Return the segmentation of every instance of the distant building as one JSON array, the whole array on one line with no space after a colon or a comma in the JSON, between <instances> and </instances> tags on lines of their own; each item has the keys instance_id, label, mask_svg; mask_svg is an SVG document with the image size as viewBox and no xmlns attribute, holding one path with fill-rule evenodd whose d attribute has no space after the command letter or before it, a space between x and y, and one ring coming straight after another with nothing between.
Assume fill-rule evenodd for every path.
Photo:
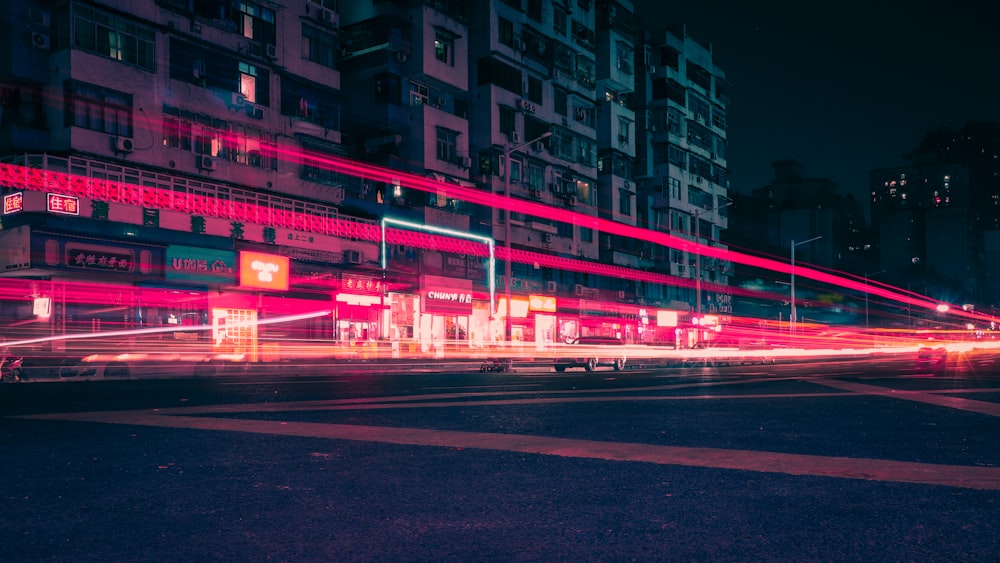
<instances>
[{"instance_id":1,"label":"distant building","mask_svg":"<svg viewBox=\"0 0 1000 563\"><path fill-rule=\"evenodd\" d=\"M768 185L755 189L749 197L738 197L738 204L732 211L732 229L729 240L735 245L769 251L790 258L791 241L801 242L816 237L823 238L796 248L796 260L817 265L861 274L872 267L865 262L869 246L863 205L851 196L845 196L837 192L837 185L829 179L806 176L804 166L798 161L790 159L773 162L774 178Z\"/></svg>"},{"instance_id":2,"label":"distant building","mask_svg":"<svg viewBox=\"0 0 1000 563\"><path fill-rule=\"evenodd\" d=\"M1000 225L1000 123L968 123L960 130L942 129L928 133L918 147L908 155L911 166L875 170L870 173L872 227L877 237L881 266L912 283L920 282L938 291L947 291L950 299L965 300L985 306L996 306L1000 301L1000 267L994 259L1000 252L995 246Z\"/></svg>"}]
</instances>

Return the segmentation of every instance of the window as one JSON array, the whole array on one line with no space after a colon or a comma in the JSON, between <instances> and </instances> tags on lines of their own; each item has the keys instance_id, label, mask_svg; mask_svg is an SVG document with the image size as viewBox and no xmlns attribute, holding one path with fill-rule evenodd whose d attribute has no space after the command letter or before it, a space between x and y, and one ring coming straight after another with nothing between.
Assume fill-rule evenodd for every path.
<instances>
[{"instance_id":1,"label":"window","mask_svg":"<svg viewBox=\"0 0 1000 563\"><path fill-rule=\"evenodd\" d=\"M265 44L274 45L276 40L275 11L246 0L232 3L238 12L240 31L245 38Z\"/></svg>"},{"instance_id":2,"label":"window","mask_svg":"<svg viewBox=\"0 0 1000 563\"><path fill-rule=\"evenodd\" d=\"M155 57L155 31L128 19L78 4L73 4L74 23L73 30L75 47L83 50L144 69L151 72L156 72Z\"/></svg>"},{"instance_id":3,"label":"window","mask_svg":"<svg viewBox=\"0 0 1000 563\"><path fill-rule=\"evenodd\" d=\"M502 44L514 48L514 29L513 22L505 18L498 16L498 41Z\"/></svg>"},{"instance_id":4,"label":"window","mask_svg":"<svg viewBox=\"0 0 1000 563\"><path fill-rule=\"evenodd\" d=\"M527 171L527 186L532 189L542 190L544 183L544 169L541 165L529 163Z\"/></svg>"},{"instance_id":5,"label":"window","mask_svg":"<svg viewBox=\"0 0 1000 563\"><path fill-rule=\"evenodd\" d=\"M633 74L633 50L632 46L624 42L616 42L617 69L626 74Z\"/></svg>"},{"instance_id":6,"label":"window","mask_svg":"<svg viewBox=\"0 0 1000 563\"><path fill-rule=\"evenodd\" d=\"M377 77L375 81L375 98L376 102L382 103L399 104L401 93L401 80L399 76L391 74L384 74Z\"/></svg>"},{"instance_id":7,"label":"window","mask_svg":"<svg viewBox=\"0 0 1000 563\"><path fill-rule=\"evenodd\" d=\"M334 170L323 162L329 157L345 157L343 149L335 144L323 140L310 137L301 137L300 139L303 149L302 167L300 173L301 178L308 181L335 186L346 186L347 178L341 173Z\"/></svg>"},{"instance_id":8,"label":"window","mask_svg":"<svg viewBox=\"0 0 1000 563\"><path fill-rule=\"evenodd\" d=\"M428 103L429 95L429 90L427 86L416 82L410 81L410 105L414 106L425 105Z\"/></svg>"},{"instance_id":9,"label":"window","mask_svg":"<svg viewBox=\"0 0 1000 563\"><path fill-rule=\"evenodd\" d=\"M537 22L542 22L542 7L543 3L542 0L527 0L527 7L526 12L528 17Z\"/></svg>"},{"instance_id":10,"label":"window","mask_svg":"<svg viewBox=\"0 0 1000 563\"><path fill-rule=\"evenodd\" d=\"M267 94L267 84L266 80L259 80L259 71L256 66L245 62L238 63L239 73L239 91L245 98L247 102L263 105L269 105L269 97Z\"/></svg>"},{"instance_id":11,"label":"window","mask_svg":"<svg viewBox=\"0 0 1000 563\"><path fill-rule=\"evenodd\" d=\"M629 190L623 189L619 189L619 212L622 217L630 217L632 214L631 204L632 198L632 194Z\"/></svg>"},{"instance_id":12,"label":"window","mask_svg":"<svg viewBox=\"0 0 1000 563\"><path fill-rule=\"evenodd\" d=\"M567 13L558 7L554 7L553 14L553 27L556 33L556 34L564 36L567 34Z\"/></svg>"},{"instance_id":13,"label":"window","mask_svg":"<svg viewBox=\"0 0 1000 563\"><path fill-rule=\"evenodd\" d=\"M618 122L618 139L620 144L628 144L630 137L631 120L627 118L623 117L619 117Z\"/></svg>"},{"instance_id":14,"label":"window","mask_svg":"<svg viewBox=\"0 0 1000 563\"><path fill-rule=\"evenodd\" d=\"M502 105L498 106L499 114L499 124L500 132L508 135L515 130L515 109L508 106Z\"/></svg>"},{"instance_id":15,"label":"window","mask_svg":"<svg viewBox=\"0 0 1000 563\"><path fill-rule=\"evenodd\" d=\"M66 117L66 125L78 127L125 137L133 137L132 111L133 99L129 94L78 81L70 80L65 83Z\"/></svg>"},{"instance_id":16,"label":"window","mask_svg":"<svg viewBox=\"0 0 1000 563\"><path fill-rule=\"evenodd\" d=\"M457 160L457 140L459 132L442 127L436 127L436 159L455 164Z\"/></svg>"},{"instance_id":17,"label":"window","mask_svg":"<svg viewBox=\"0 0 1000 563\"><path fill-rule=\"evenodd\" d=\"M528 86L527 96L530 102L537 104L543 104L542 87L542 81L538 78L529 75L527 84Z\"/></svg>"},{"instance_id":18,"label":"window","mask_svg":"<svg viewBox=\"0 0 1000 563\"><path fill-rule=\"evenodd\" d=\"M269 72L265 69L244 63L215 49L191 43L175 38L170 39L170 78L225 92L238 92L244 94L248 100L259 105L270 106Z\"/></svg>"},{"instance_id":19,"label":"window","mask_svg":"<svg viewBox=\"0 0 1000 563\"><path fill-rule=\"evenodd\" d=\"M592 140L582 137L577 141L578 149L577 162L581 163L588 166L596 166L596 145Z\"/></svg>"},{"instance_id":20,"label":"window","mask_svg":"<svg viewBox=\"0 0 1000 563\"><path fill-rule=\"evenodd\" d=\"M519 96L523 94L522 74L521 70L511 65L486 57L488 58L481 58L478 62L478 85L484 85L493 84Z\"/></svg>"},{"instance_id":21,"label":"window","mask_svg":"<svg viewBox=\"0 0 1000 563\"><path fill-rule=\"evenodd\" d=\"M170 106L164 106L163 111L164 133L163 146L223 159L233 162L259 168L276 169L277 161L274 141L266 132L239 124L231 123L203 114L194 113Z\"/></svg>"},{"instance_id":22,"label":"window","mask_svg":"<svg viewBox=\"0 0 1000 563\"><path fill-rule=\"evenodd\" d=\"M593 242L593 234L594 232L592 228L584 227L580 227L580 238L581 242L585 242L589 243Z\"/></svg>"},{"instance_id":23,"label":"window","mask_svg":"<svg viewBox=\"0 0 1000 563\"><path fill-rule=\"evenodd\" d=\"M693 115L695 120L701 123L707 123L710 118L710 107L707 101L699 96L689 92L688 97L688 102L689 108Z\"/></svg>"},{"instance_id":24,"label":"window","mask_svg":"<svg viewBox=\"0 0 1000 563\"><path fill-rule=\"evenodd\" d=\"M453 58L455 36L450 32L439 27L435 32L434 50L435 54L435 59L450 66L454 66L454 56Z\"/></svg>"},{"instance_id":25,"label":"window","mask_svg":"<svg viewBox=\"0 0 1000 563\"><path fill-rule=\"evenodd\" d=\"M336 43L333 35L325 31L313 26L303 24L302 31L303 58L307 60L329 68L335 68L335 54Z\"/></svg>"},{"instance_id":26,"label":"window","mask_svg":"<svg viewBox=\"0 0 1000 563\"><path fill-rule=\"evenodd\" d=\"M555 88L553 96L554 96L553 104L555 113L562 116L568 116L568 92L560 88Z\"/></svg>"},{"instance_id":27,"label":"window","mask_svg":"<svg viewBox=\"0 0 1000 563\"><path fill-rule=\"evenodd\" d=\"M340 123L341 109L336 97L326 88L303 81L296 80L286 76L281 76L281 113L286 116L316 124L330 130L339 131L341 127Z\"/></svg>"}]
</instances>

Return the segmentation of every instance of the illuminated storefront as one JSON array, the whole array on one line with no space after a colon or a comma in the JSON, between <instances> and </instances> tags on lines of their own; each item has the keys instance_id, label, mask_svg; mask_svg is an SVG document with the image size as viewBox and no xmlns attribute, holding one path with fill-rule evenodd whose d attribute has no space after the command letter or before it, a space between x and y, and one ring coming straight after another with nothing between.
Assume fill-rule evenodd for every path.
<instances>
[{"instance_id":1,"label":"illuminated storefront","mask_svg":"<svg viewBox=\"0 0 1000 563\"><path fill-rule=\"evenodd\" d=\"M340 278L340 289L335 296L335 320L336 339L344 343L355 344L377 341L385 336L379 331L383 321L383 313L386 303L384 283L379 279L369 276L345 273Z\"/></svg>"}]
</instances>

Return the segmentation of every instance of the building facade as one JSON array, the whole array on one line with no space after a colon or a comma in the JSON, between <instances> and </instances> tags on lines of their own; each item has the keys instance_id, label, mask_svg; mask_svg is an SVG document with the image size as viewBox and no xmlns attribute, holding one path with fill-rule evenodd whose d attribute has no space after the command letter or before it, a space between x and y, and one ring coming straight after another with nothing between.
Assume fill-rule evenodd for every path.
<instances>
[{"instance_id":1,"label":"building facade","mask_svg":"<svg viewBox=\"0 0 1000 563\"><path fill-rule=\"evenodd\" d=\"M672 265L691 260L632 237L618 236L614 224L669 231L715 245L725 224L725 82L707 50L668 34L654 63L630 2L491 0L487 9L470 10L466 3L410 0L341 3L311 0L293 6L253 1L222 5L209 0L162 0L138 3L108 0L100 2L34 2L4 6L7 53L0 61L0 177L5 203L0 243L7 250L2 275L13 283L4 318L34 320L41 333L175 325L212 327L194 338L215 349L277 355L292 342L325 342L362 347L378 342L406 343L413 351L441 353L447 345L474 348L508 340L539 346L589 335L614 336L630 341L677 341L677 316L696 309L692 291L676 288L696 274ZM120 295L113 312L104 312L74 288L85 282ZM707 284L726 285L726 264L705 263L702 277ZM45 294L53 313L41 316L26 312L25 304ZM689 156L653 167L671 141ZM678 104L676 86L648 76L658 72L692 93ZM684 134L665 128L682 107ZM674 184L667 177L684 182L684 196L657 188ZM302 316L292 324L255 324L257 320Z\"/></svg>"}]
</instances>

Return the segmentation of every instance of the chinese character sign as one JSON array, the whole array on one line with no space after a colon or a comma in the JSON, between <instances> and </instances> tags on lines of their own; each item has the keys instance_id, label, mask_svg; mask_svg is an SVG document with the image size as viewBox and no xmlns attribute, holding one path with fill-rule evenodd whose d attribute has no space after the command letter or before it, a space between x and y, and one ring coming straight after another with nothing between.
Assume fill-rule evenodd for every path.
<instances>
[{"instance_id":1,"label":"chinese character sign","mask_svg":"<svg viewBox=\"0 0 1000 563\"><path fill-rule=\"evenodd\" d=\"M47 193L47 211L51 213L69 215L79 215L79 199L74 196L70 196L52 193Z\"/></svg>"},{"instance_id":2,"label":"chinese character sign","mask_svg":"<svg viewBox=\"0 0 1000 563\"><path fill-rule=\"evenodd\" d=\"M23 193L21 192L11 194L3 196L3 215L19 212L23 210Z\"/></svg>"}]
</instances>

